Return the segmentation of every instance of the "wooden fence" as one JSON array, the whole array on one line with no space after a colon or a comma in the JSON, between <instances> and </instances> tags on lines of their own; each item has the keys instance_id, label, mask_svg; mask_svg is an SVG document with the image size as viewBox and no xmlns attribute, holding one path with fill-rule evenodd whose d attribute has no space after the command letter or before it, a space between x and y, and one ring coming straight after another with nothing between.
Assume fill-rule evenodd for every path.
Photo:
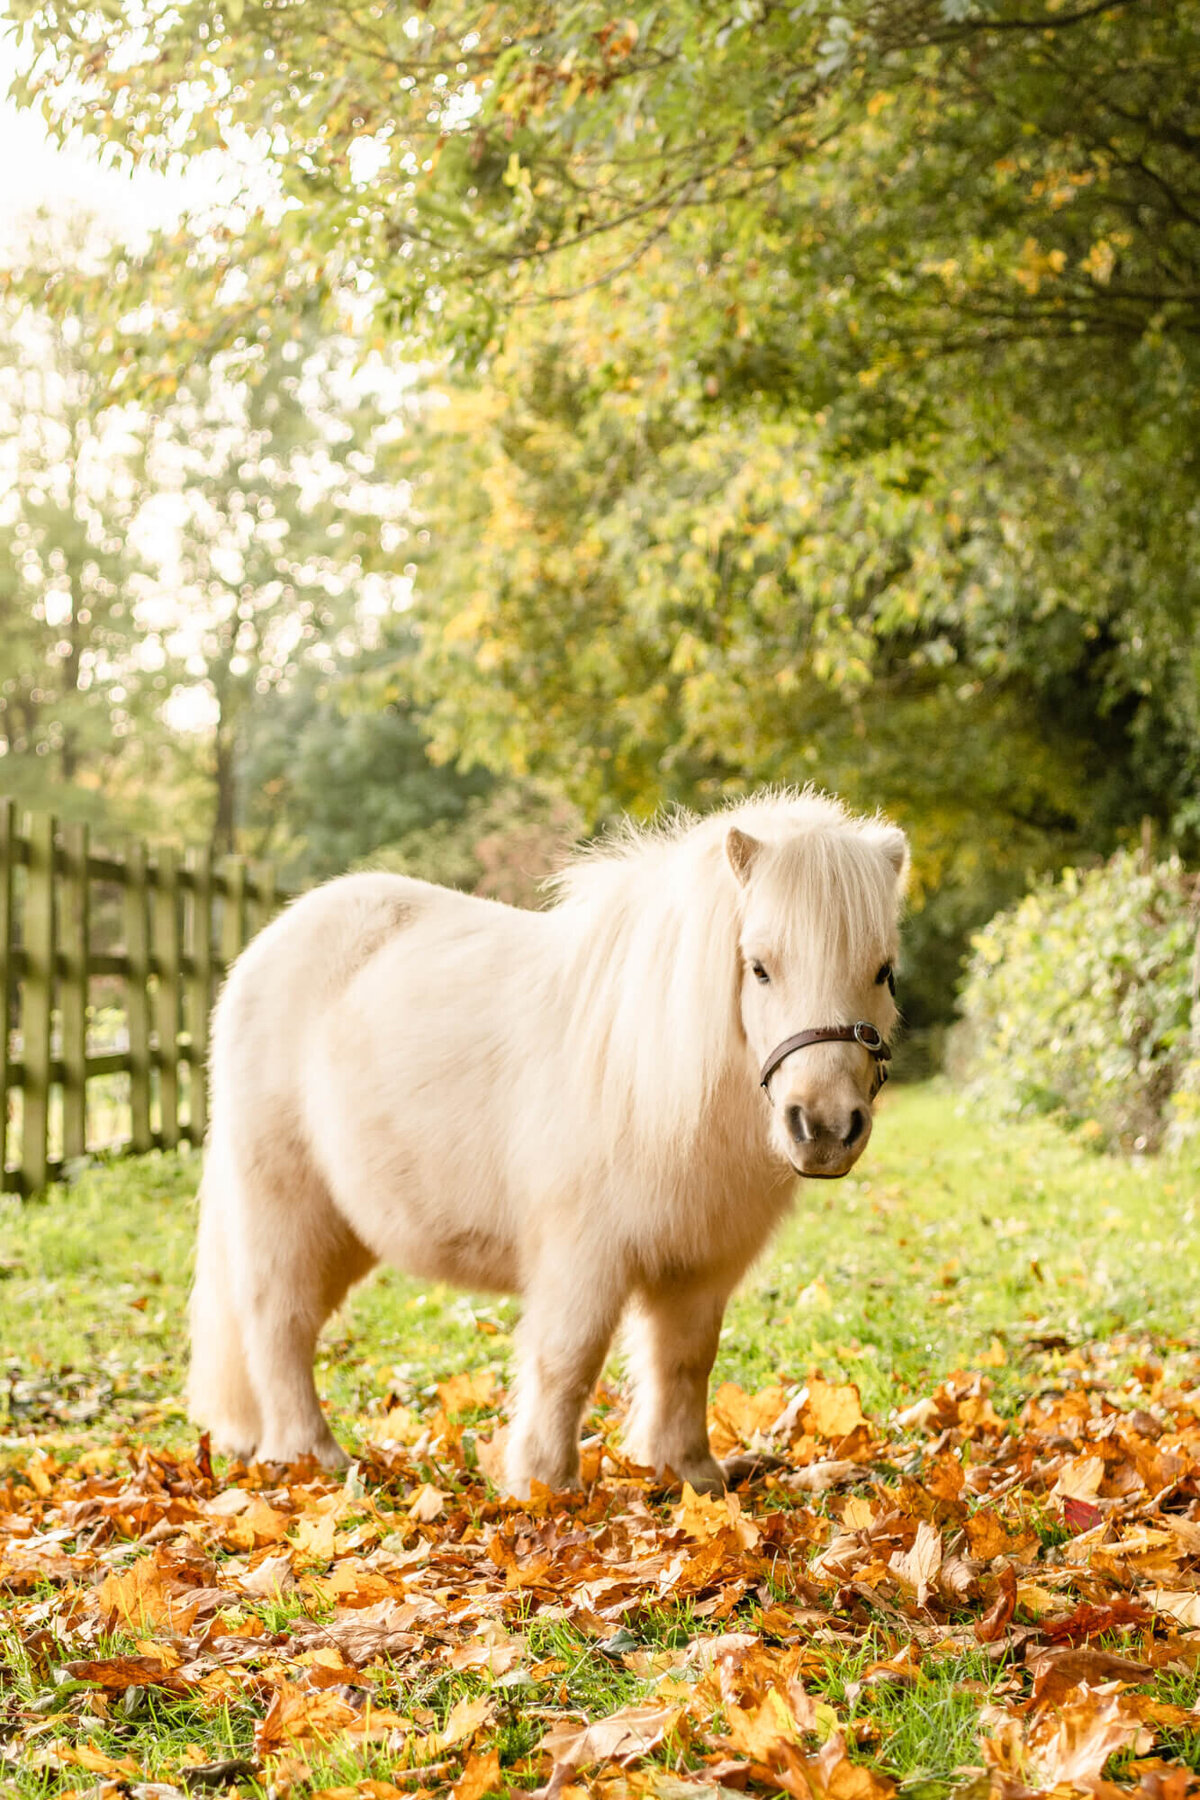
<instances>
[{"instance_id":1,"label":"wooden fence","mask_svg":"<svg viewBox=\"0 0 1200 1800\"><path fill-rule=\"evenodd\" d=\"M210 1011L223 971L283 900L270 865L177 850L133 842L119 855L93 853L87 826L19 812L12 800L0 799L0 1180L3 1189L29 1195L40 1190L69 1164L94 1149L141 1151L203 1141L206 1125L206 1065Z\"/></svg>"}]
</instances>

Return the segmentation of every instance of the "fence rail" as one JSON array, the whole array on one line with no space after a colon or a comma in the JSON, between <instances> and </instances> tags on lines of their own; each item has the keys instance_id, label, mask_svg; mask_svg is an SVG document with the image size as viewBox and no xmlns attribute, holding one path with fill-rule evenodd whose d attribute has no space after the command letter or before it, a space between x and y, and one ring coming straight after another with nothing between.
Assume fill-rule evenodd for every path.
<instances>
[{"instance_id":1,"label":"fence rail","mask_svg":"<svg viewBox=\"0 0 1200 1800\"><path fill-rule=\"evenodd\" d=\"M206 1129L208 1021L224 970L288 895L278 888L273 867L232 856L214 861L206 850L178 851L132 841L121 855L94 853L86 824L60 823L48 814L21 815L11 798L0 803L0 1187L27 1195L37 1192L71 1163L96 1148L142 1151L202 1140Z\"/></svg>"}]
</instances>

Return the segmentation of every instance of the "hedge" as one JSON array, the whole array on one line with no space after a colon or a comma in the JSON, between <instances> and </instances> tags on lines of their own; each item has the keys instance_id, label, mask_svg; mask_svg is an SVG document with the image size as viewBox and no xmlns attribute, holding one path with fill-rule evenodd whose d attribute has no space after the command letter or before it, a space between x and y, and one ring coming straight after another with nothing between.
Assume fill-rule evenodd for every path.
<instances>
[{"instance_id":1,"label":"hedge","mask_svg":"<svg viewBox=\"0 0 1200 1800\"><path fill-rule=\"evenodd\" d=\"M1068 869L1057 882L1043 883L977 934L962 992L958 1063L971 1091L1001 1113L1055 1114L1100 1146L1142 1153L1200 1132L1200 880L1174 858L1154 865L1128 851L1095 870Z\"/></svg>"}]
</instances>

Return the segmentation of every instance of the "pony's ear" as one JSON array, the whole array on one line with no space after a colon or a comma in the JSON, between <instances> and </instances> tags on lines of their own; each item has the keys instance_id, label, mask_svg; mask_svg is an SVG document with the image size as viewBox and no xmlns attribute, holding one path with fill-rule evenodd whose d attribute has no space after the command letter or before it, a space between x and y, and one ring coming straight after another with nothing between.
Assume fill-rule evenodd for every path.
<instances>
[{"instance_id":1,"label":"pony's ear","mask_svg":"<svg viewBox=\"0 0 1200 1800\"><path fill-rule=\"evenodd\" d=\"M734 825L727 832L725 846L728 861L739 883L743 885L747 883L752 865L762 846L759 840Z\"/></svg>"},{"instance_id":2,"label":"pony's ear","mask_svg":"<svg viewBox=\"0 0 1200 1800\"><path fill-rule=\"evenodd\" d=\"M910 852L907 837L903 830L893 824L878 824L871 827L867 834L874 846L880 850L891 864L895 872L898 884L902 886L906 883L910 865Z\"/></svg>"}]
</instances>

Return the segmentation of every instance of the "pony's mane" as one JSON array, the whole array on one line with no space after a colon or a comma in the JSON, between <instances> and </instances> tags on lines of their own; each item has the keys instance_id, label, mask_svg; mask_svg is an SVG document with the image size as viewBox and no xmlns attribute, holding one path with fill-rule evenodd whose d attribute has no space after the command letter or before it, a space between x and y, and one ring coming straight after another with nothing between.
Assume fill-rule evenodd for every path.
<instances>
[{"instance_id":1,"label":"pony's mane","mask_svg":"<svg viewBox=\"0 0 1200 1800\"><path fill-rule=\"evenodd\" d=\"M726 863L725 840L732 825L784 852L771 860L766 878L778 892L780 915L819 957L842 961L860 945L864 954L889 944L895 927L896 883L878 844L881 821L859 818L831 798L809 789L774 791L700 817L681 811L646 825L628 823L577 854L549 885L556 902L550 911L565 933L564 999L571 1012L571 1042L587 1048L579 1071L613 1121L644 1118L665 1155L698 1126L735 1059L744 1056L739 1004L739 889Z\"/></svg>"}]
</instances>

